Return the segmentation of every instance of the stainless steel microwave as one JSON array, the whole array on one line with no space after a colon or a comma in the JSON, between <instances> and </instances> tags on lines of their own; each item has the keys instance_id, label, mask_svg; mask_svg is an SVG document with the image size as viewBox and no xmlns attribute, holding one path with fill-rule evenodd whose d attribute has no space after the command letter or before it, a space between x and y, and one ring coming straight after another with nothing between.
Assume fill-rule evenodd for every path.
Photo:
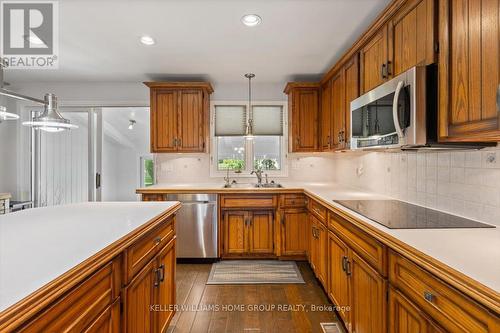
<instances>
[{"instance_id":1,"label":"stainless steel microwave","mask_svg":"<svg viewBox=\"0 0 500 333\"><path fill-rule=\"evenodd\" d=\"M488 146L494 146L496 143L440 143L438 139L438 79L437 66L434 64L426 66L417 66L412 68L370 91L351 102L351 129L350 148L354 150L387 149L399 149L403 150L416 149L478 149Z\"/></svg>"},{"instance_id":2,"label":"stainless steel microwave","mask_svg":"<svg viewBox=\"0 0 500 333\"><path fill-rule=\"evenodd\" d=\"M412 68L354 100L351 103L351 149L366 149L399 148L428 145L426 123L427 119L428 98L436 98L436 96L429 96L430 91L427 86L433 78L429 68L422 66ZM436 109L428 111L437 113Z\"/></svg>"}]
</instances>

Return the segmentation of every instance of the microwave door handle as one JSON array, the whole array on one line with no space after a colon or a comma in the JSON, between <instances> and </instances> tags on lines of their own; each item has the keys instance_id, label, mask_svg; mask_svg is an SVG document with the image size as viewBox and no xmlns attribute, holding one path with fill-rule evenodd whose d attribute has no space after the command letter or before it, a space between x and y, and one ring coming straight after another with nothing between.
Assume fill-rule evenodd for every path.
<instances>
[{"instance_id":1,"label":"microwave door handle","mask_svg":"<svg viewBox=\"0 0 500 333\"><path fill-rule=\"evenodd\" d=\"M403 132L400 125L398 111L398 102L400 93L404 85L404 81L399 81L396 88L394 96L393 105L393 118L394 124L397 134L400 139L403 139Z\"/></svg>"}]
</instances>

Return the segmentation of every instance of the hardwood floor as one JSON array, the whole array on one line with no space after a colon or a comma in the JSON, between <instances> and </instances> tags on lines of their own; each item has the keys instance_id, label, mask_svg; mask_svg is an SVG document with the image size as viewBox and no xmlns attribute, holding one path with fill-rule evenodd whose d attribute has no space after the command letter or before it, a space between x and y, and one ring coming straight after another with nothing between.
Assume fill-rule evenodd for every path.
<instances>
[{"instance_id":1,"label":"hardwood floor","mask_svg":"<svg viewBox=\"0 0 500 333\"><path fill-rule=\"evenodd\" d=\"M337 322L336 314L327 310L321 311L311 311L311 305L318 306L332 306L325 294L319 285L307 263L302 262L298 264L306 284L240 285L205 285L211 269L211 264L177 264L177 305L186 307L177 312L167 332L172 333L191 332L195 333L202 332L226 333L251 332L273 333L284 332L297 333L322 332L320 322ZM278 311L278 307L283 305L299 305L304 306L304 310L297 306L297 311ZM249 311L249 306L258 305L267 308L262 311ZM242 305L246 311L230 310L229 307Z\"/></svg>"}]
</instances>

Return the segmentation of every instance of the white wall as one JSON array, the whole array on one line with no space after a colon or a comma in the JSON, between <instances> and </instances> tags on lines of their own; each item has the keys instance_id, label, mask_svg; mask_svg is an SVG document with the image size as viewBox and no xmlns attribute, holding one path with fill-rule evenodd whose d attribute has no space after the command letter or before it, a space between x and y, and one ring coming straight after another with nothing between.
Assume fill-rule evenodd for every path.
<instances>
[{"instance_id":1,"label":"white wall","mask_svg":"<svg viewBox=\"0 0 500 333\"><path fill-rule=\"evenodd\" d=\"M354 186L361 189L385 194L395 198L479 220L500 225L500 148L490 148L479 151L443 152L409 152L387 153L379 152L342 154L334 159L335 182ZM494 162L489 161L494 158Z\"/></svg>"}]
</instances>

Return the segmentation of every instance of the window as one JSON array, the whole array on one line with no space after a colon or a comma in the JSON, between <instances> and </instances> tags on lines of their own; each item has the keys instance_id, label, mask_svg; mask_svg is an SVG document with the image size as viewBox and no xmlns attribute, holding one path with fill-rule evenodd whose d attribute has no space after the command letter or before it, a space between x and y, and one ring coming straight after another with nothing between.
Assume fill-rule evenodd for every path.
<instances>
[{"instance_id":1,"label":"window","mask_svg":"<svg viewBox=\"0 0 500 333\"><path fill-rule=\"evenodd\" d=\"M149 157L141 157L141 187L146 187L150 186L154 184L155 177L154 176L154 162L153 158Z\"/></svg>"},{"instance_id":2,"label":"window","mask_svg":"<svg viewBox=\"0 0 500 333\"><path fill-rule=\"evenodd\" d=\"M265 170L269 175L282 176L286 175L286 164L282 162L286 155L286 139L285 130L286 104L281 102L259 103L252 104L252 114L248 114L248 108L246 103L232 103L212 102L212 118L213 122L212 131L214 145L213 149L211 173L214 176L222 176L228 169L236 173L246 176L254 169ZM245 137L245 132L247 120L252 115L254 137L250 139Z\"/></svg>"}]
</instances>

